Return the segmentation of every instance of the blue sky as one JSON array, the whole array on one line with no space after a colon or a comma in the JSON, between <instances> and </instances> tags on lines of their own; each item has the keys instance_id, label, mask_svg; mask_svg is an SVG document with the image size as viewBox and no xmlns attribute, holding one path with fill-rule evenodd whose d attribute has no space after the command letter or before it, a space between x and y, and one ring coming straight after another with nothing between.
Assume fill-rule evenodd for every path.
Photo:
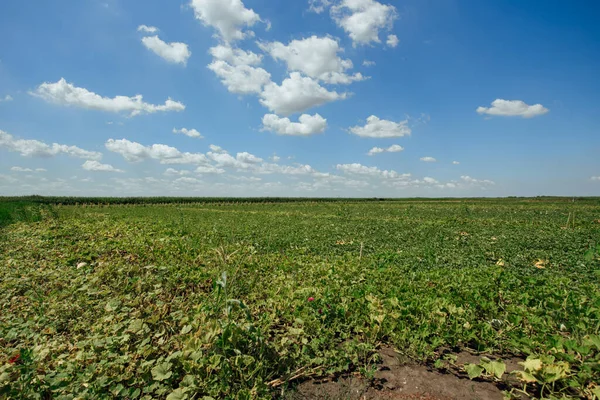
<instances>
[{"instance_id":1,"label":"blue sky","mask_svg":"<svg viewBox=\"0 0 600 400\"><path fill-rule=\"evenodd\" d=\"M394 197L425 196L600 195L600 78L600 25L600 4L594 1L567 1L339 0L200 0L184 1L83 0L56 2L3 2L0 6L0 36L7 38L0 49L0 195L33 194L58 195L313 196Z\"/></svg>"}]
</instances>

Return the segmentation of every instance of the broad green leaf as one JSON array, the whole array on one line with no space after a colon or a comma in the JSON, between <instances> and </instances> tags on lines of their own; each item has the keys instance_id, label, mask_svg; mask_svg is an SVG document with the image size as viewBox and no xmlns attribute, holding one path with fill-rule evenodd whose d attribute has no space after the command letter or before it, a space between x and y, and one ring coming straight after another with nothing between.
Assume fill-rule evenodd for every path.
<instances>
[{"instance_id":1,"label":"broad green leaf","mask_svg":"<svg viewBox=\"0 0 600 400\"><path fill-rule=\"evenodd\" d=\"M468 364L464 367L466 372L467 372L470 379L474 379L480 377L484 370L484 368L476 364Z\"/></svg>"},{"instance_id":2,"label":"broad green leaf","mask_svg":"<svg viewBox=\"0 0 600 400\"><path fill-rule=\"evenodd\" d=\"M172 375L171 367L171 363L162 363L152 368L151 372L153 379L158 381L162 381L167 379L171 377Z\"/></svg>"},{"instance_id":3,"label":"broad green leaf","mask_svg":"<svg viewBox=\"0 0 600 400\"><path fill-rule=\"evenodd\" d=\"M493 361L489 364L490 366L490 370L486 369L489 373L493 374L496 378L501 379L503 374L506 370L506 366L503 362L499 361Z\"/></svg>"},{"instance_id":4,"label":"broad green leaf","mask_svg":"<svg viewBox=\"0 0 600 400\"><path fill-rule=\"evenodd\" d=\"M172 392L166 397L166 400L185 400L189 398L188 394L187 394L185 389L181 388L177 388L179 389L176 389Z\"/></svg>"},{"instance_id":5,"label":"broad green leaf","mask_svg":"<svg viewBox=\"0 0 600 400\"><path fill-rule=\"evenodd\" d=\"M591 346L595 346L597 350L600 350L600 336L598 335L589 335L588 337L584 338L584 343L587 345Z\"/></svg>"}]
</instances>

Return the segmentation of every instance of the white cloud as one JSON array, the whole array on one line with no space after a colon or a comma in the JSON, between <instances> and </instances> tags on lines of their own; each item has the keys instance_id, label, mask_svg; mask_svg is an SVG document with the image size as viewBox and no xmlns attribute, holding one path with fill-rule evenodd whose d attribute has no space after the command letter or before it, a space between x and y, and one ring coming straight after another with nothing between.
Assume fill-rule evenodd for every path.
<instances>
[{"instance_id":1,"label":"white cloud","mask_svg":"<svg viewBox=\"0 0 600 400\"><path fill-rule=\"evenodd\" d=\"M246 51L238 48L233 48L230 46L221 45L217 45L217 46L210 48L209 52L215 59L224 61L230 64L235 66L242 65L257 65L261 63L263 56L250 51Z\"/></svg>"},{"instance_id":2,"label":"white cloud","mask_svg":"<svg viewBox=\"0 0 600 400\"><path fill-rule=\"evenodd\" d=\"M366 79L359 73L352 75L347 75L345 71L352 68L354 63L349 59L343 59L338 56L338 53L343 51L338 42L330 37L318 37L313 35L311 37L299 40L292 40L287 46L280 42L263 43L259 43L259 47L264 51L269 53L274 59L286 62L289 71L299 71L313 78L321 80L327 83L336 84L345 84Z\"/></svg>"},{"instance_id":3,"label":"white cloud","mask_svg":"<svg viewBox=\"0 0 600 400\"><path fill-rule=\"evenodd\" d=\"M10 168L11 171L16 172L33 172L33 170L29 168L25 168L17 166L14 166Z\"/></svg>"},{"instance_id":4,"label":"white cloud","mask_svg":"<svg viewBox=\"0 0 600 400\"><path fill-rule=\"evenodd\" d=\"M436 179L429 177L424 177L423 180L425 183L430 184L439 184L439 183Z\"/></svg>"},{"instance_id":5,"label":"white cloud","mask_svg":"<svg viewBox=\"0 0 600 400\"><path fill-rule=\"evenodd\" d=\"M0 102L9 102L13 100L12 96L8 95L7 94L4 98L0 98Z\"/></svg>"},{"instance_id":6,"label":"white cloud","mask_svg":"<svg viewBox=\"0 0 600 400\"><path fill-rule=\"evenodd\" d=\"M20 153L21 156L38 157L50 157L62 154L66 154L75 157L93 160L99 160L103 157L101 153L84 150L76 146L71 146L54 143L50 145L40 141L34 140L15 139L13 136L6 132L0 130L0 148L4 148L10 151Z\"/></svg>"},{"instance_id":7,"label":"white cloud","mask_svg":"<svg viewBox=\"0 0 600 400\"><path fill-rule=\"evenodd\" d=\"M377 64L373 61L368 60L364 60L362 64L363 66L367 67L371 67L376 65Z\"/></svg>"},{"instance_id":8,"label":"white cloud","mask_svg":"<svg viewBox=\"0 0 600 400\"><path fill-rule=\"evenodd\" d=\"M188 177L181 177L173 181L174 184L188 184L194 185L203 183L202 181L196 178Z\"/></svg>"},{"instance_id":9,"label":"white cloud","mask_svg":"<svg viewBox=\"0 0 600 400\"><path fill-rule=\"evenodd\" d=\"M436 162L437 160L435 158L428 156L424 157L421 157L420 160L424 162Z\"/></svg>"},{"instance_id":10,"label":"white cloud","mask_svg":"<svg viewBox=\"0 0 600 400\"><path fill-rule=\"evenodd\" d=\"M211 151L212 152L216 153L221 154L227 153L228 152L219 146L211 144L209 147Z\"/></svg>"},{"instance_id":11,"label":"white cloud","mask_svg":"<svg viewBox=\"0 0 600 400\"><path fill-rule=\"evenodd\" d=\"M356 126L349 128L349 131L354 134L362 137L379 138L389 138L406 136L412 134L407 120L396 122L385 120L381 120L376 116L372 115L367 118L367 122L365 126Z\"/></svg>"},{"instance_id":12,"label":"white cloud","mask_svg":"<svg viewBox=\"0 0 600 400\"><path fill-rule=\"evenodd\" d=\"M250 27L260 20L260 16L251 9L247 9L244 5L241 0L192 0L190 5L194 9L195 17L199 20L206 26L210 26L216 29L225 41L239 40L254 34L250 31L245 33L242 29L245 27Z\"/></svg>"},{"instance_id":13,"label":"white cloud","mask_svg":"<svg viewBox=\"0 0 600 400\"><path fill-rule=\"evenodd\" d=\"M196 173L203 174L221 174L225 172L225 170L221 168L219 168L212 166L199 166L195 171Z\"/></svg>"},{"instance_id":14,"label":"white cloud","mask_svg":"<svg viewBox=\"0 0 600 400\"><path fill-rule=\"evenodd\" d=\"M97 161L89 160L88 160L81 166L86 170L91 171L114 172L121 173L125 171L113 167L112 165L108 164L103 164Z\"/></svg>"},{"instance_id":15,"label":"white cloud","mask_svg":"<svg viewBox=\"0 0 600 400\"><path fill-rule=\"evenodd\" d=\"M327 120L318 114L313 115L303 114L299 117L299 122L291 122L289 118L282 118L274 114L267 114L263 117L262 122L265 129L281 135L306 136L322 133L324 132L327 126Z\"/></svg>"},{"instance_id":16,"label":"white cloud","mask_svg":"<svg viewBox=\"0 0 600 400\"><path fill-rule=\"evenodd\" d=\"M262 93L263 87L271 82L271 76L266 70L246 65L231 65L225 61L221 60L216 60L207 66L219 77L230 92L240 94Z\"/></svg>"},{"instance_id":17,"label":"white cloud","mask_svg":"<svg viewBox=\"0 0 600 400\"><path fill-rule=\"evenodd\" d=\"M188 175L192 172L188 170L178 170L171 168L167 168L167 170L165 170L164 175L169 176L181 176Z\"/></svg>"},{"instance_id":18,"label":"white cloud","mask_svg":"<svg viewBox=\"0 0 600 400\"><path fill-rule=\"evenodd\" d=\"M47 172L47 170L43 168L36 168L35 170L30 168L25 168L17 166L14 166L10 168L11 171L16 172L37 172L35 173Z\"/></svg>"},{"instance_id":19,"label":"white cloud","mask_svg":"<svg viewBox=\"0 0 600 400\"><path fill-rule=\"evenodd\" d=\"M284 80L280 86L272 82L266 85L261 95L260 103L272 111L277 114L286 116L298 112L302 112L314 107L333 101L347 98L348 94L344 93L341 94L334 91L329 91L323 87L315 80L309 77L303 77L299 72L292 72L289 77Z\"/></svg>"},{"instance_id":20,"label":"white cloud","mask_svg":"<svg viewBox=\"0 0 600 400\"><path fill-rule=\"evenodd\" d=\"M270 157L270 160L276 163L280 161L281 159L282 158L276 155L272 155L274 156Z\"/></svg>"},{"instance_id":21,"label":"white cloud","mask_svg":"<svg viewBox=\"0 0 600 400\"><path fill-rule=\"evenodd\" d=\"M593 181L600 181L600 176L592 176L591 179Z\"/></svg>"},{"instance_id":22,"label":"white cloud","mask_svg":"<svg viewBox=\"0 0 600 400\"><path fill-rule=\"evenodd\" d=\"M458 165L461 163L457 161L453 161L452 164L454 165Z\"/></svg>"},{"instance_id":23,"label":"white cloud","mask_svg":"<svg viewBox=\"0 0 600 400\"><path fill-rule=\"evenodd\" d=\"M66 106L71 106L117 113L122 112L130 112L131 117L144 113L149 113L173 111L182 111L186 108L182 103L174 101L169 98L163 105L155 105L143 102L143 95L136 95L132 97L122 96L117 96L113 98L103 97L84 88L76 87L62 78L55 83L42 83L35 91L29 93L50 102Z\"/></svg>"},{"instance_id":24,"label":"white cloud","mask_svg":"<svg viewBox=\"0 0 600 400\"><path fill-rule=\"evenodd\" d=\"M400 174L393 170L382 170L376 167L368 167L358 163L354 163L350 164L340 164L336 165L336 169L341 171L347 174L358 175L363 175L382 178L386 179L399 180L405 180L410 178L411 174Z\"/></svg>"},{"instance_id":25,"label":"white cloud","mask_svg":"<svg viewBox=\"0 0 600 400\"><path fill-rule=\"evenodd\" d=\"M333 0L309 0L309 11L312 12L319 14L326 10L331 4Z\"/></svg>"},{"instance_id":26,"label":"white cloud","mask_svg":"<svg viewBox=\"0 0 600 400\"><path fill-rule=\"evenodd\" d=\"M175 134L183 134L189 137L202 139L203 137L200 132L195 129L190 129L184 128L178 129L174 128L172 132Z\"/></svg>"},{"instance_id":27,"label":"white cloud","mask_svg":"<svg viewBox=\"0 0 600 400\"><path fill-rule=\"evenodd\" d=\"M402 146L395 144L387 148L372 147L367 154L367 155L371 156L377 154L385 152L400 152L404 150Z\"/></svg>"},{"instance_id":28,"label":"white cloud","mask_svg":"<svg viewBox=\"0 0 600 400\"><path fill-rule=\"evenodd\" d=\"M388 47L396 48L399 43L399 40L397 36L392 34L388 35L386 43Z\"/></svg>"},{"instance_id":29,"label":"white cloud","mask_svg":"<svg viewBox=\"0 0 600 400\"><path fill-rule=\"evenodd\" d=\"M173 147L162 144L154 144L150 146L145 146L139 143L130 141L126 139L115 140L110 138L105 145L108 150L119 154L125 158L128 162L139 162L148 159L158 160L162 164L204 164L208 163L208 159L204 154L198 153L184 153Z\"/></svg>"},{"instance_id":30,"label":"white cloud","mask_svg":"<svg viewBox=\"0 0 600 400\"><path fill-rule=\"evenodd\" d=\"M139 32L150 33L156 33L158 30L159 29L153 26L141 25L137 28L138 33Z\"/></svg>"},{"instance_id":31,"label":"white cloud","mask_svg":"<svg viewBox=\"0 0 600 400\"><path fill-rule=\"evenodd\" d=\"M394 21L397 17L396 7L389 5L385 5L373 0L341 0L341 2L331 8L331 13L336 24L345 30L353 41L354 46L368 44L372 42L380 43L379 31L383 29L391 29Z\"/></svg>"},{"instance_id":32,"label":"white cloud","mask_svg":"<svg viewBox=\"0 0 600 400\"><path fill-rule=\"evenodd\" d=\"M151 36L149 37L145 37L141 40L145 47L153 52L168 62L186 65L188 59L191 55L191 51L189 49L187 44L179 42L166 43L157 36Z\"/></svg>"},{"instance_id":33,"label":"white cloud","mask_svg":"<svg viewBox=\"0 0 600 400\"><path fill-rule=\"evenodd\" d=\"M255 156L247 152L240 152L242 153L237 153L236 158L237 161L242 163L249 164L255 164L260 163L264 160L263 159Z\"/></svg>"},{"instance_id":34,"label":"white cloud","mask_svg":"<svg viewBox=\"0 0 600 400\"><path fill-rule=\"evenodd\" d=\"M480 114L485 114L495 116L519 116L525 118L530 118L543 115L549 112L549 109L540 104L531 105L531 106L520 100L509 100L497 99L492 102L492 107L487 108L485 107L478 107L476 111Z\"/></svg>"},{"instance_id":35,"label":"white cloud","mask_svg":"<svg viewBox=\"0 0 600 400\"><path fill-rule=\"evenodd\" d=\"M469 176L461 176L461 180L467 184L471 184L483 186L490 185L495 185L495 182L494 182L490 180L481 180L475 179Z\"/></svg>"}]
</instances>

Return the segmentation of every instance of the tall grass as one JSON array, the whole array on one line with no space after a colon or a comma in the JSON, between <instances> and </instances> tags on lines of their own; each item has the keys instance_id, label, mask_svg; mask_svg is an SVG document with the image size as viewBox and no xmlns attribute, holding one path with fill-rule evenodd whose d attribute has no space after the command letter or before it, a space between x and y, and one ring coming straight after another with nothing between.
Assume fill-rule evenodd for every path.
<instances>
[{"instance_id":1,"label":"tall grass","mask_svg":"<svg viewBox=\"0 0 600 400\"><path fill-rule=\"evenodd\" d=\"M8 201L6 202L0 202L0 228L4 227L12 223L19 222L34 222L42 220L49 209L49 206L25 201Z\"/></svg>"}]
</instances>

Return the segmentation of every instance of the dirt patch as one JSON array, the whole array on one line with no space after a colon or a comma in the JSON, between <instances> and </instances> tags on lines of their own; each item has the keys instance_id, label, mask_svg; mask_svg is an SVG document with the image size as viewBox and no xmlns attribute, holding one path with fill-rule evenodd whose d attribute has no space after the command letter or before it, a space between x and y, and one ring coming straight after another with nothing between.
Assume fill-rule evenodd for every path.
<instances>
[{"instance_id":1,"label":"dirt patch","mask_svg":"<svg viewBox=\"0 0 600 400\"><path fill-rule=\"evenodd\" d=\"M377 400L381 399L406 400L503 400L503 394L499 387L490 382L478 381L473 381L463 376L451 372L445 373L420 365L410 364L408 360L402 358L391 348L384 348L379 351L382 362L372 381L367 380L359 376L346 377L324 382L308 381L297 386L296 391L286 398L296 400L320 399L331 400ZM466 352L457 354L456 365L479 362L480 357ZM515 358L504 360L507 365L507 371L518 369L520 360Z\"/></svg>"}]
</instances>

